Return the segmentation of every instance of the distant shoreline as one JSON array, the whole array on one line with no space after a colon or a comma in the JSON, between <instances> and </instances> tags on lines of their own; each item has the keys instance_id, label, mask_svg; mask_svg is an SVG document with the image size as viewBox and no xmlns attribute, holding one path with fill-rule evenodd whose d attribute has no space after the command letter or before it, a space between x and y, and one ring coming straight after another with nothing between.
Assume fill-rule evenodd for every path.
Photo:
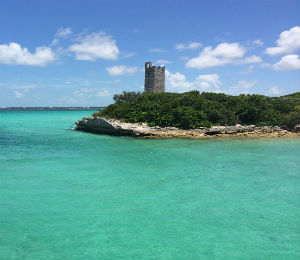
<instances>
[{"instance_id":1,"label":"distant shoreline","mask_svg":"<svg viewBox=\"0 0 300 260\"><path fill-rule=\"evenodd\" d=\"M0 107L0 111L22 111L29 110L27 111L42 110L78 110L101 110L105 108L106 107L94 107L90 106L92 107Z\"/></svg>"}]
</instances>

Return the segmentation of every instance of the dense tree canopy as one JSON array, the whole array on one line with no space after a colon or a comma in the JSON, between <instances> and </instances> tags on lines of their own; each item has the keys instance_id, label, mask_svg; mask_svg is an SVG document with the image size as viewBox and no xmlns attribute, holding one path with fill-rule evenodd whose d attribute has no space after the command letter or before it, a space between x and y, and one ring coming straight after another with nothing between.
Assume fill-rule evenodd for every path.
<instances>
[{"instance_id":1,"label":"dense tree canopy","mask_svg":"<svg viewBox=\"0 0 300 260\"><path fill-rule=\"evenodd\" d=\"M128 122L136 123L145 122L152 126L173 126L185 129L216 125L234 125L238 123L245 125L277 125L291 128L300 123L300 98L299 93L281 97L269 97L261 95L246 95L232 96L224 94L192 91L180 94L178 93L152 93L126 92L114 95L114 99L115 103L110 105L103 110L95 113L94 116L118 119Z\"/></svg>"}]
</instances>

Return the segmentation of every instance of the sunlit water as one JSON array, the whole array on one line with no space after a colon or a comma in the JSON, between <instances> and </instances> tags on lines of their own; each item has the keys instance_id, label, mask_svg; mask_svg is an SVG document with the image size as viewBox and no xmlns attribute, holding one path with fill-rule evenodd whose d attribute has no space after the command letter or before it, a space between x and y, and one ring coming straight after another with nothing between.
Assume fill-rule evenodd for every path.
<instances>
[{"instance_id":1,"label":"sunlit water","mask_svg":"<svg viewBox=\"0 0 300 260\"><path fill-rule=\"evenodd\" d=\"M91 111L26 111L22 112L0 112L0 260L21 259L39 260L50 259L87 259L188 260L236 259L251 260L275 259L282 260L295 260L300 258L300 138L247 139L233 138L201 140L173 139L147 140L97 135L71 130L75 121L92 113Z\"/></svg>"}]
</instances>

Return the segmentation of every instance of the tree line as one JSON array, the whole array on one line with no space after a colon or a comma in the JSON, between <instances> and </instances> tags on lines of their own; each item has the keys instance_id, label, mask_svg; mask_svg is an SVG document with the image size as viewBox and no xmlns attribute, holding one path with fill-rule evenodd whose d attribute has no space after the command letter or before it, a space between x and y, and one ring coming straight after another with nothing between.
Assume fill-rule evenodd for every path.
<instances>
[{"instance_id":1,"label":"tree line","mask_svg":"<svg viewBox=\"0 0 300 260\"><path fill-rule=\"evenodd\" d=\"M271 97L260 95L245 95L233 96L220 93L213 93L205 92L191 91L183 93L156 93L124 92L121 94L115 94L113 98L115 103L108 106L101 111L94 113L93 116L117 119L127 122L136 123L145 122L150 126L162 126L160 127L172 126L185 129L189 129L201 127L209 127L213 125L233 125L237 124L248 125L282 126L289 129L300 123L300 97L299 92L290 95L279 97Z\"/></svg>"}]
</instances>

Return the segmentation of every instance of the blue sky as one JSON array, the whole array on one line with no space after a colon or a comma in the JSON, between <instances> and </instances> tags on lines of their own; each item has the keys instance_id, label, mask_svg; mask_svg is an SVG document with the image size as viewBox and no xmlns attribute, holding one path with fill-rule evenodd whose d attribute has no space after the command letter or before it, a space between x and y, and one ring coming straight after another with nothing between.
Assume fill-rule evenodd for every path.
<instances>
[{"instance_id":1,"label":"blue sky","mask_svg":"<svg viewBox=\"0 0 300 260\"><path fill-rule=\"evenodd\" d=\"M169 0L135 1L93 1L89 0L81 1L70 0L58 1L10 1L1 1L0 17L0 106L101 106L111 103L113 94L125 91L143 91L144 77L144 61L151 61L156 65L166 65L166 91L181 92L193 90L219 92L235 95L242 93L254 93L277 96L299 91L300 7L300 1L293 0L277 1L236 0L184 1Z\"/></svg>"}]
</instances>

